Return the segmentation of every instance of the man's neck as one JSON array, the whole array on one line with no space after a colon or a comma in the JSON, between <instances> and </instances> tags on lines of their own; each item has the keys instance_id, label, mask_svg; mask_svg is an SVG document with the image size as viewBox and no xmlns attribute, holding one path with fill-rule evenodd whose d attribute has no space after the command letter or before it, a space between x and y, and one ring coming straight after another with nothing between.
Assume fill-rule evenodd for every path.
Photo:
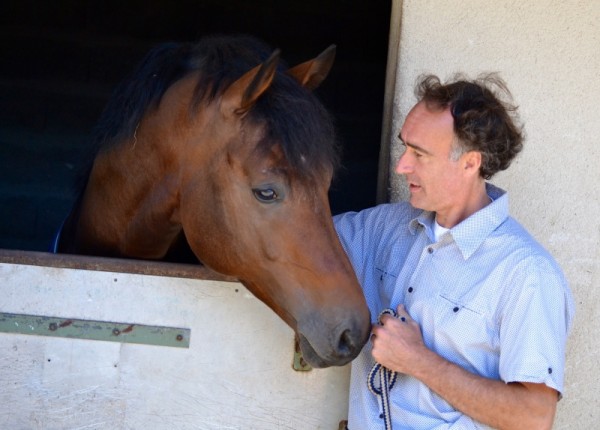
<instances>
[{"instance_id":1,"label":"man's neck","mask_svg":"<svg viewBox=\"0 0 600 430\"><path fill-rule=\"evenodd\" d=\"M454 207L446 213L440 212L436 213L436 220L440 226L450 229L489 204L491 200L487 194L484 180L481 180L465 195L464 202L459 206Z\"/></svg>"}]
</instances>

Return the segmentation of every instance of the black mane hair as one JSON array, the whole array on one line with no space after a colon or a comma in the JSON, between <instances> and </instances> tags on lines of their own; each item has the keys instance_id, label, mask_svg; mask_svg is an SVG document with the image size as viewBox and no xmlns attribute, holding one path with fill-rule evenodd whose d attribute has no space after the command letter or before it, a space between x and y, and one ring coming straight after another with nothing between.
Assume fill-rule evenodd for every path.
<instances>
[{"instance_id":1,"label":"black mane hair","mask_svg":"<svg viewBox=\"0 0 600 430\"><path fill-rule=\"evenodd\" d=\"M191 112L202 107L202 103L214 100L224 89L247 71L268 59L273 50L262 42L250 36L237 35L233 36L213 36L205 37L195 44L166 43L158 46L149 52L130 77L120 84L109 101L93 133L94 156L102 147L131 138L147 109L158 105L169 86L186 75L195 71L201 71L195 91ZM280 61L277 73L270 87L261 97L243 120L265 125L265 136L259 144L258 150L264 150L276 143L280 144L290 166L301 174L310 175L329 165L335 170L339 164L339 150L332 118L324 107L312 93L298 84L295 79L285 73L286 65Z\"/></svg>"}]
</instances>

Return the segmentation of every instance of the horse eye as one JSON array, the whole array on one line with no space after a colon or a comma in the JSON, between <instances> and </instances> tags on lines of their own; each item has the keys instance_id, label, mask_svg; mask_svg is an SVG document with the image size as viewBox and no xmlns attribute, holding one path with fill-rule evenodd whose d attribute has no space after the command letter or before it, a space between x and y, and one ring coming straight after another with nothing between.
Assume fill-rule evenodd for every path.
<instances>
[{"instance_id":1,"label":"horse eye","mask_svg":"<svg viewBox=\"0 0 600 430\"><path fill-rule=\"evenodd\" d=\"M266 189L253 189L254 196L261 202L266 203L271 203L276 201L279 197L276 191L272 189L268 188Z\"/></svg>"}]
</instances>

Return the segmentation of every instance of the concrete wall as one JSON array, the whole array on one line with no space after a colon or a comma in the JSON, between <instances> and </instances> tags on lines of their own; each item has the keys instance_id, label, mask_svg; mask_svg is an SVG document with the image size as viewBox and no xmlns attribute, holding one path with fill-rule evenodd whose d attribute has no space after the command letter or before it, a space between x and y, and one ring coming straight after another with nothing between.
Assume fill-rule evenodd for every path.
<instances>
[{"instance_id":1,"label":"concrete wall","mask_svg":"<svg viewBox=\"0 0 600 430\"><path fill-rule=\"evenodd\" d=\"M399 27L398 62L388 70L397 75L393 87L394 99L389 109L392 129L384 143L391 147L389 153L391 200L406 198L405 186L392 172L399 150L390 136L396 136L408 111L415 102L413 88L416 77L422 73L434 73L444 79L459 71L474 77L481 72L496 71L505 79L520 109L527 136L524 150L508 170L491 181L509 191L512 214L554 255L565 271L576 300L577 312L568 347L566 384L564 399L560 402L555 428L594 429L600 421L600 405L597 384L600 378L598 366L600 320L598 313L600 302L600 192L600 122L597 117L600 94L600 1L538 0L534 1L498 0L494 2L479 0L446 1L438 0L395 0L392 27Z\"/></svg>"}]
</instances>

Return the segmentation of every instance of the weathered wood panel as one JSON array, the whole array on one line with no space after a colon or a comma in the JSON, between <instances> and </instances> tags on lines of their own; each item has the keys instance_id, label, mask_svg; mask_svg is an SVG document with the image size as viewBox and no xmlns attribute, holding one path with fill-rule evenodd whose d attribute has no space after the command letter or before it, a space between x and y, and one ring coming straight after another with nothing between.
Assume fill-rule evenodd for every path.
<instances>
[{"instance_id":1,"label":"weathered wood panel","mask_svg":"<svg viewBox=\"0 0 600 430\"><path fill-rule=\"evenodd\" d=\"M22 314L157 326L186 328L190 330L190 347L182 348L18 334L0 332L0 428L5 429L262 429L337 429L339 421L346 417L348 367L296 372L291 367L293 355L293 332L274 313L236 282L125 273L109 270L103 262L96 264L93 270L85 270L58 263L54 256L39 254L24 256L4 251L0 256L0 313ZM53 267L33 265L51 259Z\"/></svg>"}]
</instances>

